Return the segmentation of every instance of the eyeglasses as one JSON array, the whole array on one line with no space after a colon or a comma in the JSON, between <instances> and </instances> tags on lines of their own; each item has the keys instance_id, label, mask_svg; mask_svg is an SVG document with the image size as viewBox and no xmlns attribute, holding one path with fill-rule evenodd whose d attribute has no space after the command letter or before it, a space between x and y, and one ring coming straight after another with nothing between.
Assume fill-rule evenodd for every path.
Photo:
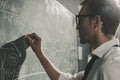
<instances>
[{"instance_id":1,"label":"eyeglasses","mask_svg":"<svg viewBox=\"0 0 120 80\"><path fill-rule=\"evenodd\" d=\"M84 17L92 17L94 15L76 15L76 24L79 25L80 25L80 24L82 21Z\"/></svg>"}]
</instances>

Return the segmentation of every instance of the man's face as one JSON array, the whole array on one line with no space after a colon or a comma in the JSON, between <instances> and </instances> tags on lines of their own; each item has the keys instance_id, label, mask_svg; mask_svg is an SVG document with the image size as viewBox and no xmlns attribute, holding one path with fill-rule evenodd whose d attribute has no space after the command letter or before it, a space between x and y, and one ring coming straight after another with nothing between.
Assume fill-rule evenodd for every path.
<instances>
[{"instance_id":1,"label":"man's face","mask_svg":"<svg viewBox=\"0 0 120 80\"><path fill-rule=\"evenodd\" d=\"M89 19L90 15L89 13L88 15L87 6L83 6L81 9L81 11L80 11L78 16L79 18L78 22L79 20L79 24L77 26L77 30L79 31L80 43L83 44L87 43L91 43L92 38L93 40L94 31L93 24L91 20Z\"/></svg>"}]
</instances>

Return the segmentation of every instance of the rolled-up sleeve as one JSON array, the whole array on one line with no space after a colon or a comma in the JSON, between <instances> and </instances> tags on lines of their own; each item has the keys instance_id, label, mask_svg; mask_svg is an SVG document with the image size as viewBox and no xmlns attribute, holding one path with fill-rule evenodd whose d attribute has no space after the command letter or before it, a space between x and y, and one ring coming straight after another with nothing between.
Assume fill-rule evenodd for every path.
<instances>
[{"instance_id":1,"label":"rolled-up sleeve","mask_svg":"<svg viewBox=\"0 0 120 80\"><path fill-rule=\"evenodd\" d=\"M61 72L61 75L60 75L58 80L79 80L77 79L81 80L84 74L84 71L80 71L82 72L79 72L73 75L69 73L67 73Z\"/></svg>"}]
</instances>

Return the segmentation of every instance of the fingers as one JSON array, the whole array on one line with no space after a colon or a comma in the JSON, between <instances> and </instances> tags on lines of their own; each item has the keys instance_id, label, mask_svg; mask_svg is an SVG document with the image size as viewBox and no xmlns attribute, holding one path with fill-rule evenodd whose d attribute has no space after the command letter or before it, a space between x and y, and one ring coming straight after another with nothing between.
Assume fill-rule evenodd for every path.
<instances>
[{"instance_id":1,"label":"fingers","mask_svg":"<svg viewBox=\"0 0 120 80\"><path fill-rule=\"evenodd\" d=\"M28 34L26 38L27 38L29 44L33 44L35 42L40 42L41 40L41 38L35 33L30 33L32 34Z\"/></svg>"},{"instance_id":2,"label":"fingers","mask_svg":"<svg viewBox=\"0 0 120 80\"><path fill-rule=\"evenodd\" d=\"M31 33L33 34L28 34L28 36L32 39L38 40L39 39L40 41L40 37L35 33Z\"/></svg>"},{"instance_id":3,"label":"fingers","mask_svg":"<svg viewBox=\"0 0 120 80\"><path fill-rule=\"evenodd\" d=\"M27 35L26 38L28 44L31 45L33 44L33 42L30 36Z\"/></svg>"}]
</instances>

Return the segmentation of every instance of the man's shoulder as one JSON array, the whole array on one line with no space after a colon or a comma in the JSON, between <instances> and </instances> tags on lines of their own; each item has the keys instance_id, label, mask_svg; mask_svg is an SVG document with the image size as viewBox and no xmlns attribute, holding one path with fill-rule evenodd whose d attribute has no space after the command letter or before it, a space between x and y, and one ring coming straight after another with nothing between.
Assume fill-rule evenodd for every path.
<instances>
[{"instance_id":1,"label":"man's shoulder","mask_svg":"<svg viewBox=\"0 0 120 80\"><path fill-rule=\"evenodd\" d=\"M120 48L118 48L114 49L114 50L109 53L111 54L106 54L102 59L101 67L102 71L104 69L109 69L116 68L117 69L118 68L119 70L120 66Z\"/></svg>"}]
</instances>

